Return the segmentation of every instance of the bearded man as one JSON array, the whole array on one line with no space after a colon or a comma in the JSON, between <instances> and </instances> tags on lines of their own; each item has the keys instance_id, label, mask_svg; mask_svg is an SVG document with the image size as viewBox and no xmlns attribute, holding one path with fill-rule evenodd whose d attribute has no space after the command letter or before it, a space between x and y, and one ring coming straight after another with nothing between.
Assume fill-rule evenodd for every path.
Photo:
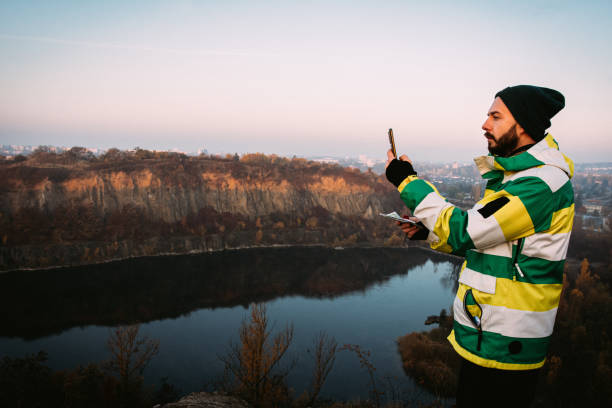
<instances>
[{"instance_id":1,"label":"bearded man","mask_svg":"<svg viewBox=\"0 0 612 408\"><path fill-rule=\"evenodd\" d=\"M558 150L558 144L546 131L550 126L550 119L565 106L563 94L553 89L528 85L521 85L506 88L496 94L483 125L490 155L476 158L475 162L482 176L487 182L484 197L471 210L465 211L447 202L429 182L420 179L406 155L397 160L389 150L386 172L387 179L398 188L402 200L426 229L406 223L399 224L410 239L426 239L433 249L465 257L453 306L454 322L448 340L462 359L457 398L457 407L527 406L534 400L539 368L545 363L563 283L563 268L574 216L574 199L571 181L574 167L572 161Z\"/></svg>"}]
</instances>

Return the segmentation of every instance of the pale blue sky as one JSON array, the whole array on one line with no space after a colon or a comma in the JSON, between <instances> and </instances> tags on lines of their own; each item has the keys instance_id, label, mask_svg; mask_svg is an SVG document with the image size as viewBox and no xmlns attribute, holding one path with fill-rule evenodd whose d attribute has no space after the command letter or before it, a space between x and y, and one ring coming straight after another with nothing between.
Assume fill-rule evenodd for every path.
<instances>
[{"instance_id":1,"label":"pale blue sky","mask_svg":"<svg viewBox=\"0 0 612 408\"><path fill-rule=\"evenodd\" d=\"M399 150L418 160L465 160L487 151L480 127L495 92L507 86L525 83L558 88L566 97L567 107L552 120L551 132L566 153L578 162L611 160L612 35L610 2L511 1L294 1L48 1L0 1L0 144L41 144L74 146L194 150L203 147L213 152L261 152L303 156L320 155L385 157L387 128L394 127Z\"/></svg>"}]
</instances>

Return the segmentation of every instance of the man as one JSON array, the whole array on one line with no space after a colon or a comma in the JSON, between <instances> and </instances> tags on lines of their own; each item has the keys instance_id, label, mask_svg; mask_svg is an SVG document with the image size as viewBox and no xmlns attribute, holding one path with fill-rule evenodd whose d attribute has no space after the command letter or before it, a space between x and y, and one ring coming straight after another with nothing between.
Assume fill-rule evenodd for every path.
<instances>
[{"instance_id":1,"label":"man","mask_svg":"<svg viewBox=\"0 0 612 408\"><path fill-rule=\"evenodd\" d=\"M506 88L496 94L483 125L490 155L476 158L475 162L482 176L487 182L484 198L468 211L461 210L446 201L431 184L418 178L409 159L402 155L398 161L389 151L386 173L388 180L398 187L402 200L427 229L401 223L402 230L412 239L427 239L433 249L465 257L453 306L454 319L453 330L447 339L462 359L457 398L457 407L496 406L527 407L534 398L539 368L544 364L562 288L563 270L574 214L573 190L570 180L573 174L573 162L559 151L556 141L544 131L550 126L550 119L565 106L564 96L556 90L536 86L520 85Z\"/></svg>"}]
</instances>

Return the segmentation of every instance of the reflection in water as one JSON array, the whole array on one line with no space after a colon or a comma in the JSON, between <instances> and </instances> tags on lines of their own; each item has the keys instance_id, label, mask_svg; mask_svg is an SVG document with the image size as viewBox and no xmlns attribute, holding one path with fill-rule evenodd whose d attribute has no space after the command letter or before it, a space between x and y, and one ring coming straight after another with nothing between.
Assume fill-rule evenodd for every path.
<instances>
[{"instance_id":1,"label":"reflection in water","mask_svg":"<svg viewBox=\"0 0 612 408\"><path fill-rule=\"evenodd\" d=\"M332 298L351 292L364 291L373 284L388 280L390 276L405 273L409 268L421 265L428 261L449 261L448 257L417 248L358 248L339 250L321 247L234 250L207 254L142 258L89 266L38 271L17 271L0 275L0 336L32 339L60 332L76 326L95 325L113 326L176 317L201 308L229 307L239 305L246 308L252 302L262 302L283 296L298 295L317 298ZM456 283L454 275L441 277L441 283L447 288Z\"/></svg>"},{"instance_id":2,"label":"reflection in water","mask_svg":"<svg viewBox=\"0 0 612 408\"><path fill-rule=\"evenodd\" d=\"M291 322L296 328L289 358L298 362L289 377L289 384L298 394L309 386L312 375L312 362L305 351L312 347L312 338L322 330L341 344L356 344L372 352L372 361L379 375L405 387L413 398L425 402L428 394L414 386L404 373L396 346L397 338L407 333L426 329L424 318L452 305L460 260L417 248L369 248L336 250L321 247L253 249L186 256L143 258L90 266L53 270L9 273L0 275L0 356L19 357L42 350L49 352L49 365L54 369L71 369L80 364L103 361L109 357L106 342L111 326L140 322L142 333L160 342L160 351L145 372L145 380L152 385L164 377L187 393L198 390L222 374L223 367L218 357L226 352L229 343L238 341L238 330L251 302L266 302L271 322L276 322L278 329ZM344 352L340 356L324 388L324 395L337 399L368 398L368 377L352 353Z\"/></svg>"}]
</instances>

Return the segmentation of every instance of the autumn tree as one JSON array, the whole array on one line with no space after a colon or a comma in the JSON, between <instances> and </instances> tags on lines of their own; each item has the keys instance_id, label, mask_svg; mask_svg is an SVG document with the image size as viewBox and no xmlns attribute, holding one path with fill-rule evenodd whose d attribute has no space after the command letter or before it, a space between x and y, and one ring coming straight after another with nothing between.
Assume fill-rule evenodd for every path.
<instances>
[{"instance_id":1,"label":"autumn tree","mask_svg":"<svg viewBox=\"0 0 612 408\"><path fill-rule=\"evenodd\" d=\"M576 280L576 287L584 291L584 290L589 288L594 285L597 275L593 275L590 269L590 264L587 258L584 258L581 263L580 272Z\"/></svg>"},{"instance_id":2,"label":"autumn tree","mask_svg":"<svg viewBox=\"0 0 612 408\"><path fill-rule=\"evenodd\" d=\"M108 162L111 161L118 161L123 160L127 157L127 153L118 149L113 147L109 149L101 156L103 160Z\"/></svg>"},{"instance_id":3,"label":"autumn tree","mask_svg":"<svg viewBox=\"0 0 612 408\"><path fill-rule=\"evenodd\" d=\"M69 162L82 161L89 161L95 158L94 154L86 148L78 146L75 146L63 153L63 156L67 158Z\"/></svg>"},{"instance_id":4,"label":"autumn tree","mask_svg":"<svg viewBox=\"0 0 612 408\"><path fill-rule=\"evenodd\" d=\"M146 336L139 336L139 325L131 325L129 326L120 326L113 329L110 334L107 345L111 353L111 358L107 363L108 370L114 373L118 376L120 383L120 387L121 399L124 405L133 405L134 400L139 396L143 380L142 375L144 370L152 358L158 353L159 345L159 341L150 339Z\"/></svg>"},{"instance_id":5,"label":"autumn tree","mask_svg":"<svg viewBox=\"0 0 612 408\"><path fill-rule=\"evenodd\" d=\"M277 406L287 402L289 398L286 379L292 364L282 370L280 363L292 342L293 338L293 325L288 325L272 338L267 315L266 305L262 304L251 304L250 321L243 321L240 331L240 344L232 345L227 355L219 357L225 365L226 372L232 377L233 383L228 385L231 391L235 392L256 407Z\"/></svg>"},{"instance_id":6,"label":"autumn tree","mask_svg":"<svg viewBox=\"0 0 612 408\"><path fill-rule=\"evenodd\" d=\"M540 389L545 396L543 406L612 406L612 390L609 386L612 382L612 341L609 336L612 331L612 321L609 317L612 313L612 297L609 286L603 283L598 273L594 271L588 260L584 259L581 263L576 278L572 279L572 273L565 273L563 287L555 327L555 331L551 339L548 362L543 368L543 376L546 380Z\"/></svg>"}]
</instances>

